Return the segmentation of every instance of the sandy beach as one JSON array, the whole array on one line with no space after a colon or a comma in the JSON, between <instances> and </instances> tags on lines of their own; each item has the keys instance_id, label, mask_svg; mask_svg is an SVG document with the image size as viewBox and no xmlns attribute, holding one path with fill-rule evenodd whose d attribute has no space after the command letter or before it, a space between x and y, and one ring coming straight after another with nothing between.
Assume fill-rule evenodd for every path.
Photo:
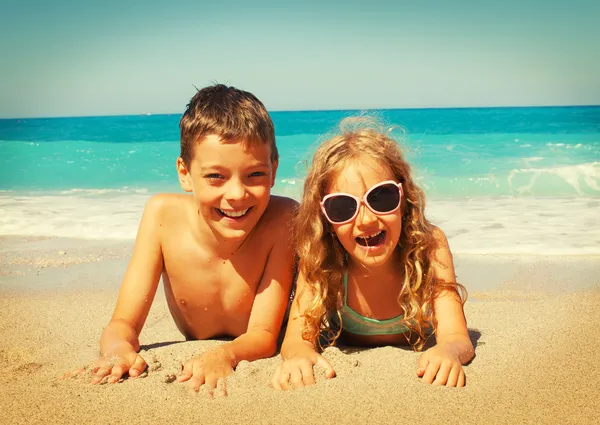
<instances>
[{"instance_id":1,"label":"sandy beach","mask_svg":"<svg viewBox=\"0 0 600 425\"><path fill-rule=\"evenodd\" d=\"M171 381L183 361L222 341L185 341L173 323L160 288L141 336L142 354L149 364L147 376L111 385L90 385L88 377L57 379L66 372L91 363L97 354L99 334L111 316L120 283L133 243L50 238L0 237L0 403L0 423L241 423L245 424L380 423L483 423L596 424L600 413L600 257L518 256L455 256L457 275L470 294L465 310L477 357L466 367L467 387L460 389L423 385L415 374L419 353L396 347L361 349L340 347L327 350L326 355L336 368L337 377L327 381L322 375L315 386L290 392L275 392L268 384L279 360L278 356L250 363L242 362L227 382L228 397L211 399L204 393L193 394L186 385Z\"/></svg>"}]
</instances>

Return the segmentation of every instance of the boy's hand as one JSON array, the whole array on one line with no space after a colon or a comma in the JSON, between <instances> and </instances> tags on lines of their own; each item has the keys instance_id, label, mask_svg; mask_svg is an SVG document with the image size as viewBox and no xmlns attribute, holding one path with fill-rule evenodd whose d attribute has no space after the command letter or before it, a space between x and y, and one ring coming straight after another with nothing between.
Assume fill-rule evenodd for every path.
<instances>
[{"instance_id":1,"label":"boy's hand","mask_svg":"<svg viewBox=\"0 0 600 425\"><path fill-rule=\"evenodd\" d=\"M101 382L106 378L105 382L110 383L116 383L126 374L133 378L140 376L147 369L147 363L137 352L133 351L109 357L103 357L97 360L91 370L91 372L94 376L92 383L97 384Z\"/></svg>"},{"instance_id":2,"label":"boy's hand","mask_svg":"<svg viewBox=\"0 0 600 425\"><path fill-rule=\"evenodd\" d=\"M331 378L335 377L335 372L328 360L318 353L311 349L305 348L298 353L282 362L278 367L272 379L272 386L277 390L282 390L286 391L290 389L303 387L313 385L315 382L313 367L316 365L324 368L327 378Z\"/></svg>"},{"instance_id":3,"label":"boy's hand","mask_svg":"<svg viewBox=\"0 0 600 425\"><path fill-rule=\"evenodd\" d=\"M147 365L144 359L136 352L132 350L133 351L122 354L102 357L96 360L90 370L85 366L77 369L71 372L67 372L59 378L64 379L91 374L93 378L91 384L108 383L116 383L127 373L132 379L140 376L146 370Z\"/></svg>"},{"instance_id":4,"label":"boy's hand","mask_svg":"<svg viewBox=\"0 0 600 425\"><path fill-rule=\"evenodd\" d=\"M210 395L225 396L227 395L225 384L217 386L221 378L224 378L233 373L233 358L221 346L200 356L194 358L185 363L182 372L177 379L180 382L190 381L190 385L193 390L198 392L201 386L205 385ZM218 389L215 395L214 389Z\"/></svg>"},{"instance_id":5,"label":"boy's hand","mask_svg":"<svg viewBox=\"0 0 600 425\"><path fill-rule=\"evenodd\" d=\"M450 387L464 387L465 383L465 375L456 347L449 343L435 345L423 353L419 359L417 374L422 380L425 383L436 385L444 385Z\"/></svg>"}]
</instances>

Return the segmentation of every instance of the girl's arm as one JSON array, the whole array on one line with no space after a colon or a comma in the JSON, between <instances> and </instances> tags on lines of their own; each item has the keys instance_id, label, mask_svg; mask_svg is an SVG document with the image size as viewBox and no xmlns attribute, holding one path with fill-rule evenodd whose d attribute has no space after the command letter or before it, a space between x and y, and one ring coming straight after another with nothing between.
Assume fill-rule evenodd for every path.
<instances>
[{"instance_id":1,"label":"girl's arm","mask_svg":"<svg viewBox=\"0 0 600 425\"><path fill-rule=\"evenodd\" d=\"M316 341L308 341L301 336L305 323L304 313L313 299L313 294L304 277L300 271L297 281L296 293L290 309L289 318L285 336L281 348L281 355L284 361L279 365L272 380L272 384L275 389L286 390L293 388L299 388L315 384L313 366L318 365L326 369L326 375L329 379L335 376L335 371L329 362L317 352Z\"/></svg>"},{"instance_id":2,"label":"girl's arm","mask_svg":"<svg viewBox=\"0 0 600 425\"><path fill-rule=\"evenodd\" d=\"M425 352L419 360L418 375L423 377L424 382L440 385L455 386L464 386L464 373L462 366L470 361L474 355L474 350L469 335L461 299L457 292L449 290L442 290L435 299L433 307L437 323L436 334L436 345ZM434 233L439 245L432 263L436 278L449 283L456 282L456 279L452 257L446 237L442 231L436 228Z\"/></svg>"}]
</instances>

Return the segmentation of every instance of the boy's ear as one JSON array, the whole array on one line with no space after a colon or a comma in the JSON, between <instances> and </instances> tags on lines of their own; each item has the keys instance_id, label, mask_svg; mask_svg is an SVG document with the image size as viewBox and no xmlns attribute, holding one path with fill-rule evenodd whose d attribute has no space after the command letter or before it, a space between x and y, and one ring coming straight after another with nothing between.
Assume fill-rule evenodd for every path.
<instances>
[{"instance_id":1,"label":"boy's ear","mask_svg":"<svg viewBox=\"0 0 600 425\"><path fill-rule=\"evenodd\" d=\"M271 188L273 188L275 184L277 168L278 168L278 160L276 160L273 162L272 169L272 175Z\"/></svg>"},{"instance_id":2,"label":"boy's ear","mask_svg":"<svg viewBox=\"0 0 600 425\"><path fill-rule=\"evenodd\" d=\"M181 157L178 157L176 164L177 171L180 184L183 190L187 192L193 192L193 186L191 176L187 167Z\"/></svg>"}]
</instances>

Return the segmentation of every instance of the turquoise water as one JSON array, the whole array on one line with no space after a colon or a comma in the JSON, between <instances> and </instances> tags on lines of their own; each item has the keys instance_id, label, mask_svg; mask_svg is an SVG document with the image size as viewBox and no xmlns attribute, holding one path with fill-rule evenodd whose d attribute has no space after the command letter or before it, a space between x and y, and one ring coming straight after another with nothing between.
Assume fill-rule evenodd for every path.
<instances>
[{"instance_id":1,"label":"turquoise water","mask_svg":"<svg viewBox=\"0 0 600 425\"><path fill-rule=\"evenodd\" d=\"M391 110L373 111L388 124L401 127L401 143L420 183L428 196L428 212L432 219L447 232L455 249L463 252L600 253L600 237L597 218L600 202L600 107L553 107L549 108L494 108ZM0 234L25 234L86 237L133 237L144 201L154 192L179 191L174 163L179 153L178 114L167 115L0 120ZM300 112L272 112L281 159L274 192L300 199L304 174L303 161L309 159L317 144L346 116L357 115L358 111L304 111Z\"/></svg>"}]
</instances>

